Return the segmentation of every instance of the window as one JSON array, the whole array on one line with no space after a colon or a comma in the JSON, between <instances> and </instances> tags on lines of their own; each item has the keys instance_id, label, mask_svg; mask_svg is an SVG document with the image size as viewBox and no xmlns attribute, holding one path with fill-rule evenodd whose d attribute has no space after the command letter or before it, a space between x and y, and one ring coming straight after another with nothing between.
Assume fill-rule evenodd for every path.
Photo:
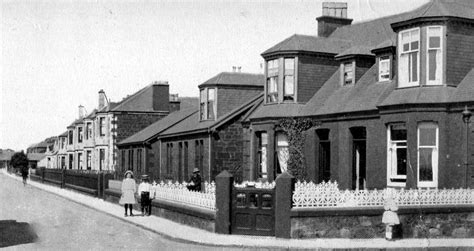
<instances>
[{"instance_id":1,"label":"window","mask_svg":"<svg viewBox=\"0 0 474 251\"><path fill-rule=\"evenodd\" d=\"M379 82L391 80L390 79L390 58L389 56L384 56L379 58Z\"/></svg>"},{"instance_id":2,"label":"window","mask_svg":"<svg viewBox=\"0 0 474 251\"><path fill-rule=\"evenodd\" d=\"M401 124L395 124L389 125L388 130L388 151L387 155L388 159L387 164L388 170L387 172L388 176L388 180L386 184L396 186L405 186L406 181L407 169L407 132L405 124L399 123Z\"/></svg>"},{"instance_id":3,"label":"window","mask_svg":"<svg viewBox=\"0 0 474 251\"><path fill-rule=\"evenodd\" d=\"M81 127L76 128L79 130L77 131L78 137L78 143L82 143L83 139L83 128Z\"/></svg>"},{"instance_id":4,"label":"window","mask_svg":"<svg viewBox=\"0 0 474 251\"><path fill-rule=\"evenodd\" d=\"M207 119L213 120L214 118L215 120L215 90L214 88L210 88L208 89L207 102Z\"/></svg>"},{"instance_id":5,"label":"window","mask_svg":"<svg viewBox=\"0 0 474 251\"><path fill-rule=\"evenodd\" d=\"M295 88L294 83L295 62L294 58L285 58L284 61L284 80L283 84L284 86L283 91L284 91L283 95L283 99L284 101L288 100L290 101L294 101Z\"/></svg>"},{"instance_id":6,"label":"window","mask_svg":"<svg viewBox=\"0 0 474 251\"><path fill-rule=\"evenodd\" d=\"M171 174L172 172L173 156L173 143L168 143L167 146L167 165L166 170L167 168L167 174Z\"/></svg>"},{"instance_id":7,"label":"window","mask_svg":"<svg viewBox=\"0 0 474 251\"><path fill-rule=\"evenodd\" d=\"M82 170L83 168L83 164L82 153L78 153L77 155L78 161L78 169Z\"/></svg>"},{"instance_id":8,"label":"window","mask_svg":"<svg viewBox=\"0 0 474 251\"><path fill-rule=\"evenodd\" d=\"M214 88L205 88L201 90L200 91L200 119L203 120L214 120L216 116L216 102L215 104L216 96L216 89Z\"/></svg>"},{"instance_id":9,"label":"window","mask_svg":"<svg viewBox=\"0 0 474 251\"><path fill-rule=\"evenodd\" d=\"M354 62L350 62L348 63L344 63L343 66L343 85L349 85L354 83L354 67L355 63Z\"/></svg>"},{"instance_id":10,"label":"window","mask_svg":"<svg viewBox=\"0 0 474 251\"><path fill-rule=\"evenodd\" d=\"M66 141L67 140L63 137L61 137L60 143L60 147L61 149L65 149Z\"/></svg>"},{"instance_id":11,"label":"window","mask_svg":"<svg viewBox=\"0 0 474 251\"><path fill-rule=\"evenodd\" d=\"M399 80L399 87L405 87L414 86L418 85L419 81L419 65L420 29L418 28L407 30L399 33L399 66L398 70Z\"/></svg>"},{"instance_id":12,"label":"window","mask_svg":"<svg viewBox=\"0 0 474 251\"><path fill-rule=\"evenodd\" d=\"M85 135L85 139L87 140L91 138L92 136L92 124L93 123L89 122L87 123L86 124Z\"/></svg>"},{"instance_id":13,"label":"window","mask_svg":"<svg viewBox=\"0 0 474 251\"><path fill-rule=\"evenodd\" d=\"M137 149L137 172L141 173L143 172L142 167L142 149Z\"/></svg>"},{"instance_id":14,"label":"window","mask_svg":"<svg viewBox=\"0 0 474 251\"><path fill-rule=\"evenodd\" d=\"M184 142L184 146L183 153L184 153L183 160L184 168L183 166L184 170L184 178L185 180L188 179L188 142L186 142L188 141Z\"/></svg>"},{"instance_id":15,"label":"window","mask_svg":"<svg viewBox=\"0 0 474 251\"><path fill-rule=\"evenodd\" d=\"M277 159L276 164L277 162L276 174L279 174L284 172L287 171L287 164L289 157L289 146L288 142L287 135L283 133L277 133L276 136L276 151Z\"/></svg>"},{"instance_id":16,"label":"window","mask_svg":"<svg viewBox=\"0 0 474 251\"><path fill-rule=\"evenodd\" d=\"M134 161L133 150L131 149L129 150L128 151L128 156L129 154L128 162L129 160L128 166L128 170L130 170L134 171Z\"/></svg>"},{"instance_id":17,"label":"window","mask_svg":"<svg viewBox=\"0 0 474 251\"><path fill-rule=\"evenodd\" d=\"M87 170L91 170L92 164L92 156L91 151L86 151L86 166Z\"/></svg>"},{"instance_id":18,"label":"window","mask_svg":"<svg viewBox=\"0 0 474 251\"><path fill-rule=\"evenodd\" d=\"M278 59L274 59L267 62L267 103L271 103L278 102L278 78L279 70L278 72L279 65L279 61Z\"/></svg>"},{"instance_id":19,"label":"window","mask_svg":"<svg viewBox=\"0 0 474 251\"><path fill-rule=\"evenodd\" d=\"M105 136L105 117L100 117L99 120L99 133L101 137Z\"/></svg>"},{"instance_id":20,"label":"window","mask_svg":"<svg viewBox=\"0 0 474 251\"><path fill-rule=\"evenodd\" d=\"M66 160L65 156L61 156L61 169L65 169L66 167Z\"/></svg>"},{"instance_id":21,"label":"window","mask_svg":"<svg viewBox=\"0 0 474 251\"><path fill-rule=\"evenodd\" d=\"M99 169L100 171L104 170L105 166L105 149L99 149Z\"/></svg>"},{"instance_id":22,"label":"window","mask_svg":"<svg viewBox=\"0 0 474 251\"><path fill-rule=\"evenodd\" d=\"M328 182L330 179L330 154L331 156L330 149L330 143L329 136L330 130L328 129L317 129L316 132L319 141L318 148L318 153L319 175L319 182L324 182L322 181Z\"/></svg>"},{"instance_id":23,"label":"window","mask_svg":"<svg viewBox=\"0 0 474 251\"><path fill-rule=\"evenodd\" d=\"M206 118L206 93L205 89L201 89L203 90L200 90L200 118L201 120L205 120Z\"/></svg>"},{"instance_id":24,"label":"window","mask_svg":"<svg viewBox=\"0 0 474 251\"><path fill-rule=\"evenodd\" d=\"M196 140L195 143L195 167L202 171L203 169L204 151L204 144L203 140Z\"/></svg>"},{"instance_id":25,"label":"window","mask_svg":"<svg viewBox=\"0 0 474 251\"><path fill-rule=\"evenodd\" d=\"M438 128L437 124L433 123L421 123L418 127L418 187L437 187L438 156Z\"/></svg>"},{"instance_id":26,"label":"window","mask_svg":"<svg viewBox=\"0 0 474 251\"><path fill-rule=\"evenodd\" d=\"M427 30L427 85L438 85L442 84L441 77L442 79L442 54L441 50L442 46L442 30L441 26L435 26L433 27L428 27Z\"/></svg>"},{"instance_id":27,"label":"window","mask_svg":"<svg viewBox=\"0 0 474 251\"><path fill-rule=\"evenodd\" d=\"M69 169L73 169L74 161L74 155L73 154L69 154Z\"/></svg>"},{"instance_id":28,"label":"window","mask_svg":"<svg viewBox=\"0 0 474 251\"><path fill-rule=\"evenodd\" d=\"M266 179L268 177L267 166L267 160L268 134L264 132L262 132L257 135L258 139L258 151L257 155L259 160L258 165L257 177L260 178Z\"/></svg>"},{"instance_id":29,"label":"window","mask_svg":"<svg viewBox=\"0 0 474 251\"><path fill-rule=\"evenodd\" d=\"M71 130L69 130L68 135L68 142L69 140L68 144L71 145L73 144L73 131Z\"/></svg>"}]
</instances>

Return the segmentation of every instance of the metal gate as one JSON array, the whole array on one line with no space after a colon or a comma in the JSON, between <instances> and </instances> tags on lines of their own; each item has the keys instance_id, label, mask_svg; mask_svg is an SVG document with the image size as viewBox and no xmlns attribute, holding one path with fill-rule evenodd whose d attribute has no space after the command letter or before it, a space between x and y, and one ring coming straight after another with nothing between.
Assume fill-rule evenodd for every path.
<instances>
[{"instance_id":1,"label":"metal gate","mask_svg":"<svg viewBox=\"0 0 474 251\"><path fill-rule=\"evenodd\" d=\"M257 235L274 236L275 232L274 221L275 223L274 196L274 189L265 189L250 187L240 188L242 187L234 187L232 194L232 221L231 226L232 234Z\"/></svg>"}]
</instances>

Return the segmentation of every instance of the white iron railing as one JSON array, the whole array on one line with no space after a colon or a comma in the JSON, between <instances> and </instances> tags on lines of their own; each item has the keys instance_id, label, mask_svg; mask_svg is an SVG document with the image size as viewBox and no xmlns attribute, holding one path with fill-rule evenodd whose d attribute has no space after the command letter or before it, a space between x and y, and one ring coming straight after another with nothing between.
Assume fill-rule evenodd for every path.
<instances>
[{"instance_id":1,"label":"white iron railing","mask_svg":"<svg viewBox=\"0 0 474 251\"><path fill-rule=\"evenodd\" d=\"M302 182L298 181L295 185L295 189L293 193L293 208L333 208L356 207L383 207L388 197L392 197L399 206L420 206L443 205L474 205L474 190L470 189L413 189L407 190L403 189L365 190L344 190L346 191L339 190L337 182L325 182L318 184L311 182Z\"/></svg>"},{"instance_id":2,"label":"white iron railing","mask_svg":"<svg viewBox=\"0 0 474 251\"><path fill-rule=\"evenodd\" d=\"M234 183L234 187L240 188L253 187L260 189L273 189L275 186L275 182L267 182L269 181L263 182L245 181L241 183Z\"/></svg>"},{"instance_id":3,"label":"white iron railing","mask_svg":"<svg viewBox=\"0 0 474 251\"><path fill-rule=\"evenodd\" d=\"M189 191L187 188L187 183L185 182L181 183L177 182L173 183L171 181L167 183L162 182L158 183L154 182L152 185L152 194L154 190L155 197L164 200L195 206L209 209L216 210L215 183L213 182L211 183L205 182L203 192Z\"/></svg>"}]
</instances>

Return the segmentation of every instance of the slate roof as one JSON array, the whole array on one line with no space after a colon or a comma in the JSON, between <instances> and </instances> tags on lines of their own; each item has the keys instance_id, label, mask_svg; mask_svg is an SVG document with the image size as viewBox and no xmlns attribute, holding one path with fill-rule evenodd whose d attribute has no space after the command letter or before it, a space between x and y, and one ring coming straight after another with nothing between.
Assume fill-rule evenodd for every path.
<instances>
[{"instance_id":1,"label":"slate roof","mask_svg":"<svg viewBox=\"0 0 474 251\"><path fill-rule=\"evenodd\" d=\"M335 38L329 38L313 36L295 34L263 52L262 55L263 56L278 52L307 52L324 53L337 54L352 46L351 45L351 42L347 40Z\"/></svg>"},{"instance_id":2,"label":"slate roof","mask_svg":"<svg viewBox=\"0 0 474 251\"><path fill-rule=\"evenodd\" d=\"M265 82L265 78L263 74L239 73L241 72L222 72L211 78L200 85L198 87L209 85L220 85L241 86L263 86Z\"/></svg>"},{"instance_id":3,"label":"slate roof","mask_svg":"<svg viewBox=\"0 0 474 251\"><path fill-rule=\"evenodd\" d=\"M198 109L194 108L188 108L190 109L181 110L170 113L169 115L161 119L133 135L129 137L118 143L118 145L126 145L146 142L165 130L186 118L196 113L198 113Z\"/></svg>"},{"instance_id":4,"label":"slate roof","mask_svg":"<svg viewBox=\"0 0 474 251\"><path fill-rule=\"evenodd\" d=\"M474 98L474 67L464 78L460 83L455 90L450 93L451 94L450 99L451 102L468 102L468 101L472 102Z\"/></svg>"},{"instance_id":5,"label":"slate roof","mask_svg":"<svg viewBox=\"0 0 474 251\"><path fill-rule=\"evenodd\" d=\"M13 156L15 152L9 151L1 151L0 154L0 161L10 161L12 156Z\"/></svg>"},{"instance_id":6,"label":"slate roof","mask_svg":"<svg viewBox=\"0 0 474 251\"><path fill-rule=\"evenodd\" d=\"M375 56L371 51L372 48L371 47L356 45L357 46L353 46L336 55L336 58L344 57L349 56L356 55L360 55Z\"/></svg>"},{"instance_id":7,"label":"slate roof","mask_svg":"<svg viewBox=\"0 0 474 251\"><path fill-rule=\"evenodd\" d=\"M57 136L60 137L67 137L68 135L68 131L66 131L64 132Z\"/></svg>"},{"instance_id":8,"label":"slate roof","mask_svg":"<svg viewBox=\"0 0 474 251\"><path fill-rule=\"evenodd\" d=\"M234 109L217 120L213 121L205 120L207 121L200 121L199 113L197 112L195 113L166 130L159 134L161 137L165 137L169 136L190 134L204 132L208 132L216 129L216 126L218 126L239 114L250 109L261 101L263 94L260 94L253 98L249 101L238 107Z\"/></svg>"}]
</instances>

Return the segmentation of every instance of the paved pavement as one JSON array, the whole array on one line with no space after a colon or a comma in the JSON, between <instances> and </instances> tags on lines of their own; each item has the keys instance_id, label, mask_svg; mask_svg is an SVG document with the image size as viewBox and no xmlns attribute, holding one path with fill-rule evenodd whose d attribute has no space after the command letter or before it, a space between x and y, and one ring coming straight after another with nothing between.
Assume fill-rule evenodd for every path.
<instances>
[{"instance_id":1,"label":"paved pavement","mask_svg":"<svg viewBox=\"0 0 474 251\"><path fill-rule=\"evenodd\" d=\"M41 197L57 197L56 195L63 197L63 203L68 204L71 208L79 206L73 201L90 208L76 216L83 219L85 223L80 227L70 226L72 232L67 234L56 231L59 236L70 238L74 241L88 242L90 248L98 248L105 244L109 247L126 248L140 248L134 245L139 243L156 241L155 233L174 243L178 242L182 244L177 249L233 249L285 250L292 249L352 249L422 249L427 248L439 250L446 250L455 247L459 248L455 250L474 250L474 239L406 239L389 242L384 239L283 239L272 237L264 237L233 235L223 235L214 233L173 222L166 219L154 216L146 217L123 217L123 210L121 206L69 190L30 181L30 192L23 193L34 193L36 187L53 194L40 193ZM49 210L54 210L55 214L47 214L42 217L50 217L49 223L54 227L77 224L77 222L69 222L67 215L76 215L77 212L65 206L58 207L52 204L47 204ZM82 235L91 231L98 235L111 232L110 237L111 241L104 243L80 237ZM2 212L6 210L3 201L12 200L9 195L11 189L5 192L2 184L1 189ZM4 184L7 177L20 181L19 177L10 175L2 171L0 183ZM146 249L150 247L161 247L166 241L162 238L152 245L142 247ZM35 214L31 209L36 207L40 203L44 203L42 199L38 199L35 206L27 206L30 213ZM113 219L121 222L120 228L116 228L115 223L103 226ZM99 218L91 219L94 211L99 211L108 215L96 216ZM64 213L64 218L55 216L59 211ZM107 230L98 232L98 228L109 227ZM117 239L124 243L114 246ZM75 244L69 244L73 248L80 247ZM56 242L64 243L59 237ZM186 247L190 244L200 245ZM100 220L106 216L108 220ZM100 243L93 246L93 242ZM132 245L128 245L129 241Z\"/></svg>"}]
</instances>

